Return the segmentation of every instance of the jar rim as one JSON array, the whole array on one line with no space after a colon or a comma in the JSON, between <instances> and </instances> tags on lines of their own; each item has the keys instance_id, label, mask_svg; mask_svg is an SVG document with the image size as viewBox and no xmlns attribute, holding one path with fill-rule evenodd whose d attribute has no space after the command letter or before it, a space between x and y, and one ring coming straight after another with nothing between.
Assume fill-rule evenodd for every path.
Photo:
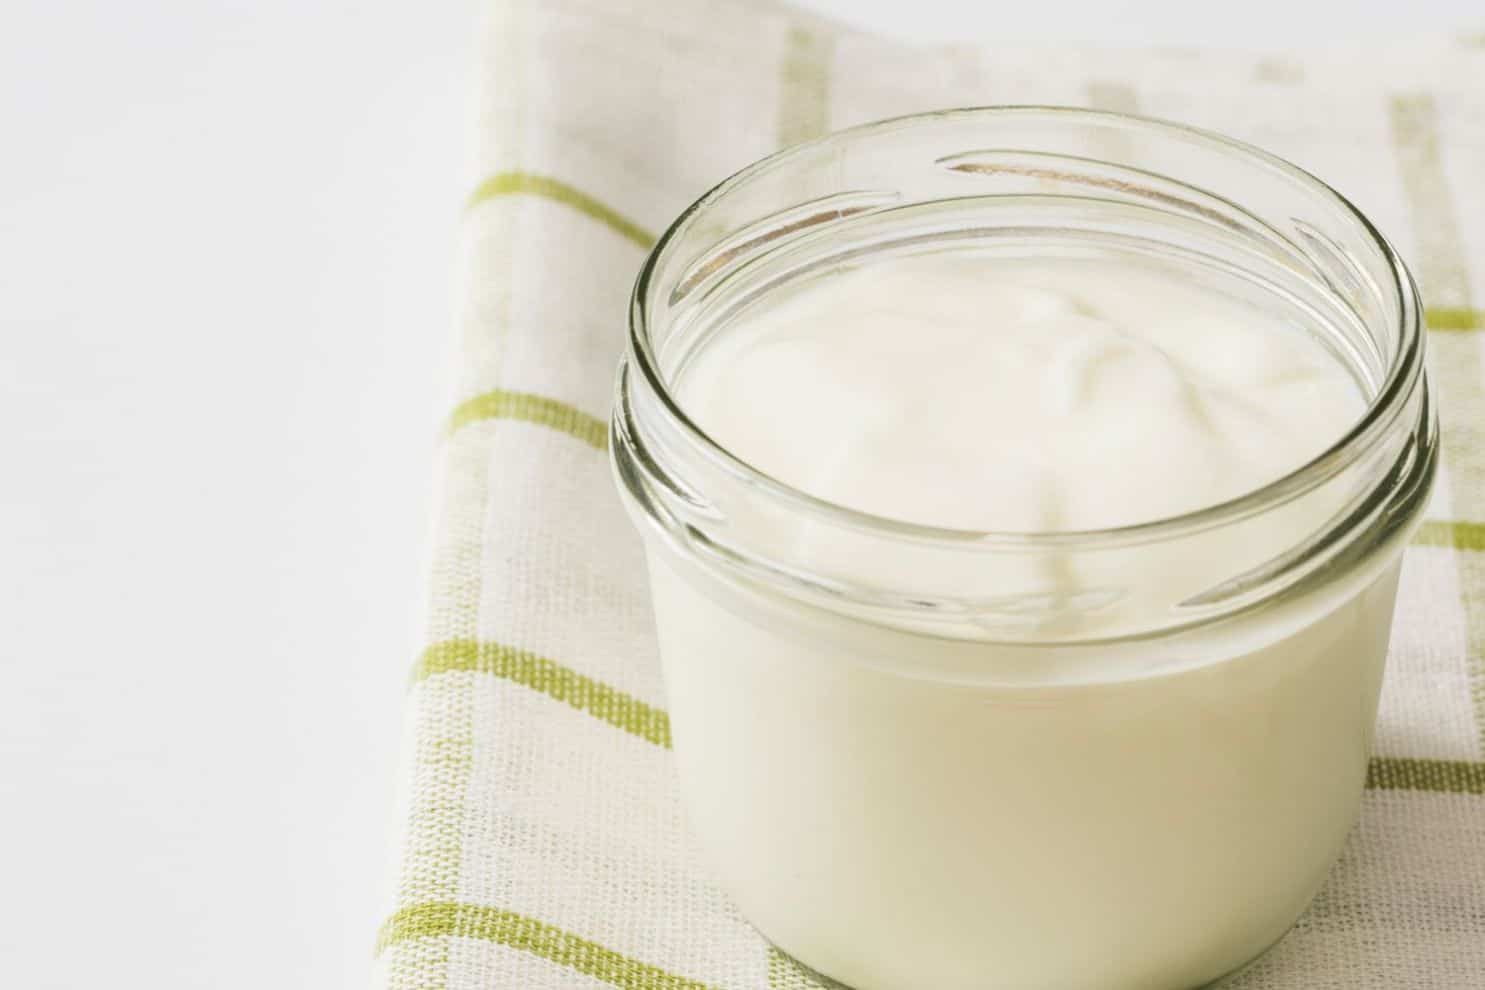
<instances>
[{"instance_id":1,"label":"jar rim","mask_svg":"<svg viewBox=\"0 0 1485 990\"><path fill-rule=\"evenodd\" d=\"M748 165L718 183L687 207L664 231L643 263L633 288L628 325L629 357L671 421L711 463L739 481L831 523L907 542L934 544L978 544L1002 550L1115 546L1172 538L1244 519L1305 494L1366 454L1383 437L1407 405L1423 375L1424 321L1416 287L1407 267L1382 233L1349 199L1309 171L1259 147L1212 130L1148 116L1070 106L1044 105L992 105L939 110L891 117L852 126L779 150ZM1108 528L1040 531L1006 531L956 528L916 522L864 511L808 493L750 464L710 436L687 413L664 378L650 340L650 292L657 269L668 248L706 208L755 177L791 159L827 145L950 118L1000 119L1037 116L1068 123L1113 121L1153 133L1194 140L1273 168L1339 207L1360 225L1392 275L1397 344L1387 359L1386 371L1359 420L1320 453L1271 482L1229 499L1178 514Z\"/></svg>"}]
</instances>

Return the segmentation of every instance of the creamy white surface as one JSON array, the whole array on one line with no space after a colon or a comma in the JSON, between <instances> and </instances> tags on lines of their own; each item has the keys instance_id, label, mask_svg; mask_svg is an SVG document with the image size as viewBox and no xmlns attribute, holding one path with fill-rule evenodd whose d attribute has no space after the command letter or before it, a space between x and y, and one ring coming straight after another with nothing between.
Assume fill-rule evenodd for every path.
<instances>
[{"instance_id":1,"label":"creamy white surface","mask_svg":"<svg viewBox=\"0 0 1485 990\"><path fill-rule=\"evenodd\" d=\"M1158 675L1097 683L1015 687L914 676L914 667L956 663L978 652L986 666L1038 649L946 641L744 598L652 552L650 571L678 770L689 819L715 873L748 920L796 958L858 990L1190 990L1242 965L1281 937L1316 893L1354 820L1365 777L1396 588L1397 563L1369 585L1326 603L1295 603L1310 619L1287 636L1250 650L1231 641L1262 630L1181 636L1171 647L1211 661ZM1043 649L1041 660L1051 666L1107 651L1137 662L1144 643Z\"/></svg>"},{"instance_id":2,"label":"creamy white surface","mask_svg":"<svg viewBox=\"0 0 1485 990\"><path fill-rule=\"evenodd\" d=\"M1360 416L1365 401L1350 375L1312 337L1250 305L1223 297L1163 269L1090 260L1035 262L940 254L880 263L822 280L787 300L746 315L695 359L680 382L680 399L698 424L725 447L764 472L827 500L878 515L953 528L1016 531L1096 529L1142 522L1210 506L1263 486L1317 455Z\"/></svg>"},{"instance_id":3,"label":"creamy white surface","mask_svg":"<svg viewBox=\"0 0 1485 990\"><path fill-rule=\"evenodd\" d=\"M691 820L725 886L754 925L801 960L859 990L1188 990L1239 966L1281 936L1314 894L1353 820L1363 782L1396 585L1396 564L1231 623L1154 640L1085 646L1018 645L934 637L836 616L729 586L651 545L652 586L680 774ZM1306 335L1257 309L1152 269L1082 261L1041 265L938 255L847 273L740 321L692 361L679 390L689 412L714 438L762 470L815 495L868 512L942 526L1026 531L1118 526L1197 509L1248 492L1304 463L1339 437L1363 409L1361 393L1337 361ZM1051 557L975 562L928 577L945 591L1032 592L1120 584L1126 609L1154 610L1174 586L1193 590L1267 559L1335 510L1342 493L1322 489L1292 511L1200 537L1200 543L1130 550L1109 561L1073 565ZM873 582L895 577L892 562L859 555L804 517L777 538Z\"/></svg>"}]
</instances>

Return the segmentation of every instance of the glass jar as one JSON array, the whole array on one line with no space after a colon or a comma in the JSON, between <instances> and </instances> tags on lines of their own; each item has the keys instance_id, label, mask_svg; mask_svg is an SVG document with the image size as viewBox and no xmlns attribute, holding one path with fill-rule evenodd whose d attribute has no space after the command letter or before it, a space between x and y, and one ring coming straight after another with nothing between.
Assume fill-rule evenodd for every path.
<instances>
[{"instance_id":1,"label":"glass jar","mask_svg":"<svg viewBox=\"0 0 1485 990\"><path fill-rule=\"evenodd\" d=\"M1424 373L1421 310L1413 280L1389 245L1353 206L1313 176L1259 150L1201 130L1121 115L1057 108L993 108L928 114L865 125L780 152L723 182L686 211L662 237L636 283L610 438L619 489L645 540L679 776L690 822L725 889L764 936L808 967L857 990L1077 988L1187 990L1234 972L1284 935L1320 886L1358 812L1403 549L1427 499L1437 460L1436 419ZM1256 299L1313 328L1368 396L1364 416L1309 463L1254 492L1183 515L1099 532L1004 533L949 530L877 517L814 498L763 473L708 438L674 397L687 361L746 306L834 266L965 243L1004 257L1146 255ZM1058 584L1039 584L1026 560L1055 559Z\"/></svg>"}]
</instances>

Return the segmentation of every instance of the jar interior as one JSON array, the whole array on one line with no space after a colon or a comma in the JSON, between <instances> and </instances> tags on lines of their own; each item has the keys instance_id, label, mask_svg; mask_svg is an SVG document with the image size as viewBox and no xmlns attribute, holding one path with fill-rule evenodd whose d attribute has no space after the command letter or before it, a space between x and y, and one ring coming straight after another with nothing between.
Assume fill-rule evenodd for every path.
<instances>
[{"instance_id":1,"label":"jar interior","mask_svg":"<svg viewBox=\"0 0 1485 990\"><path fill-rule=\"evenodd\" d=\"M1002 110L992 130L973 111L885 124L854 134L849 145L830 140L788 151L719 188L678 224L643 286L649 347L666 381L674 384L691 355L759 299L865 258L947 249L1036 257L1120 255L1162 259L1268 308L1280 308L1333 351L1370 397L1376 396L1403 343L1396 316L1402 295L1391 259L1377 249L1375 232L1337 195L1290 165L1245 154L1199 134L1112 115Z\"/></svg>"},{"instance_id":2,"label":"jar interior","mask_svg":"<svg viewBox=\"0 0 1485 990\"><path fill-rule=\"evenodd\" d=\"M1124 202L1028 195L960 198L874 210L835 221L829 227L760 251L692 287L657 346L656 358L668 386L675 394L696 357L726 335L749 332L748 316L846 271L899 258L941 254L970 255L990 265L999 262L1056 264L1076 260L1166 270L1207 293L1240 302L1311 337L1333 357L1369 402L1378 393L1391 357L1349 301L1281 254L1260 248L1240 230L1222 227L1214 231L1199 220Z\"/></svg>"},{"instance_id":3,"label":"jar interior","mask_svg":"<svg viewBox=\"0 0 1485 990\"><path fill-rule=\"evenodd\" d=\"M1212 135L1117 115L1015 108L956 112L880 123L789 150L738 174L698 202L668 232L637 282L632 317L633 363L621 372L614 455L621 482L664 540L711 574L874 622L940 635L1009 642L1094 641L1183 628L1269 601L1286 588L1345 575L1367 581L1391 556L1383 553L1363 575L1354 565L1416 521L1433 467L1432 415L1422 387L1416 291L1387 244L1343 198L1295 167ZM854 266L938 252L1051 263L1075 259L1163 266L1211 292L1278 316L1330 352L1368 402L1362 418L1312 461L1263 489L1196 513L1123 529L1017 534L932 529L852 512L809 497L735 457L690 420L675 391L699 356L730 333L745 332L749 314ZM1025 579L1025 555L1060 554L1075 579L1053 585ZM803 516L829 532L833 554L803 556L787 537ZM1129 577L1154 568L1165 576L1158 588Z\"/></svg>"}]
</instances>

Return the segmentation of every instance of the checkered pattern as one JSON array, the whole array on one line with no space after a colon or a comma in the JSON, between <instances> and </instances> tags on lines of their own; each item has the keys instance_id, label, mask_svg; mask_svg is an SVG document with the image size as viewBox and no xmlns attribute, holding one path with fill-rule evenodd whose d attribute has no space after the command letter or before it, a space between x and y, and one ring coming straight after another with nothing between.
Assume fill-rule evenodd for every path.
<instances>
[{"instance_id":1,"label":"checkered pattern","mask_svg":"<svg viewBox=\"0 0 1485 990\"><path fill-rule=\"evenodd\" d=\"M1320 897L1289 938L1236 982L1237 988L1485 988L1485 334L1474 286L1485 286L1485 224L1485 131L1485 37L1272 57L1166 49L1146 52L987 46L909 47L845 30L776 6L720 0L505 0L490 18L476 149L481 178L464 223L461 362L442 460L425 652L409 687L396 897L377 942L379 985L410 988L807 988L816 985L744 924L698 863L678 803L639 542L621 511L601 448L631 284L653 234L712 183L783 144L874 118L946 106L1003 103L1089 104L1209 126L1264 146L1323 176L1366 211L1412 264L1430 307L1432 372L1444 417L1444 469L1420 541L1408 551L1372 769L1360 823Z\"/></svg>"}]
</instances>

